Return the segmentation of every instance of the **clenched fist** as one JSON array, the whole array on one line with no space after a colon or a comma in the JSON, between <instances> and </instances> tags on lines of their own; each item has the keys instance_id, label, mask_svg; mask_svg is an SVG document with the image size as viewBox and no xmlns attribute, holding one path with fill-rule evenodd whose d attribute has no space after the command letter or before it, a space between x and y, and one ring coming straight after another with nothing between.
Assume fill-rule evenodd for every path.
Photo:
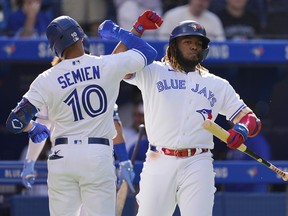
<instances>
[{"instance_id":1,"label":"clenched fist","mask_svg":"<svg viewBox=\"0 0 288 216\"><path fill-rule=\"evenodd\" d=\"M162 25L163 21L160 15L158 15L155 11L147 10L141 14L138 19L133 26L138 33L143 34L144 31L147 30L151 30L159 28Z\"/></svg>"}]
</instances>

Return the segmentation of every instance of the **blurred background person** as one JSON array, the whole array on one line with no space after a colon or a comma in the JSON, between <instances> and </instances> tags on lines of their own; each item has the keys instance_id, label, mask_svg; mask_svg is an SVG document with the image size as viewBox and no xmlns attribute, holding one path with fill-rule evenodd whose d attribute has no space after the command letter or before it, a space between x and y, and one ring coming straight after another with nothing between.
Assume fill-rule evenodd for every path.
<instances>
[{"instance_id":1,"label":"blurred background person","mask_svg":"<svg viewBox=\"0 0 288 216\"><path fill-rule=\"evenodd\" d=\"M288 1L286 0L266 0L267 4L267 25L265 34L266 38L275 39L287 39L288 37L288 28L286 27L279 27L279 23L281 23L285 20L288 20Z\"/></svg>"},{"instance_id":2,"label":"blurred background person","mask_svg":"<svg viewBox=\"0 0 288 216\"><path fill-rule=\"evenodd\" d=\"M149 142L147 136L145 128L143 134L141 134L141 138L139 142L139 125L143 124L145 127L144 114L143 102L142 100L134 104L133 111L133 122L131 127L124 130L126 133L125 135L126 141L129 140L129 142L127 145L129 158L131 159L135 146L139 143L137 155L136 154L135 160L141 161L145 161L147 151L149 146Z\"/></svg>"},{"instance_id":3,"label":"blurred background person","mask_svg":"<svg viewBox=\"0 0 288 216\"><path fill-rule=\"evenodd\" d=\"M0 36L4 36L6 35L6 31L7 21L10 10L10 3L7 1L2 1L4 0L0 1Z\"/></svg>"},{"instance_id":4,"label":"blurred background person","mask_svg":"<svg viewBox=\"0 0 288 216\"><path fill-rule=\"evenodd\" d=\"M146 153L149 147L149 143L146 133L146 131L144 131L144 134L143 134L139 143L137 155L136 154L135 160L144 162L146 158ZM133 143L129 150L128 155L129 153L129 157L131 160L132 156L132 155L134 151L135 146L138 144L138 140L134 143Z\"/></svg>"},{"instance_id":5,"label":"blurred background person","mask_svg":"<svg viewBox=\"0 0 288 216\"><path fill-rule=\"evenodd\" d=\"M132 0L134 1L128 0L114 0L115 10L116 10L117 22L122 27L127 30L130 30L135 21L143 11L147 10L151 10L156 12L157 14L162 15L163 9L161 0ZM156 33L157 35L157 30L155 31L146 31L143 35L142 37L148 39L155 39Z\"/></svg>"},{"instance_id":6,"label":"blurred background person","mask_svg":"<svg viewBox=\"0 0 288 216\"><path fill-rule=\"evenodd\" d=\"M186 0L176 0L178 1L172 0L162 0L163 8L163 13L164 13L169 10L175 7L187 4L188 1Z\"/></svg>"},{"instance_id":7,"label":"blurred background person","mask_svg":"<svg viewBox=\"0 0 288 216\"><path fill-rule=\"evenodd\" d=\"M82 1L76 0L61 0L62 5L61 3L62 13L63 15L67 15L74 18L82 27L88 36L93 37L98 37L98 33L97 33L99 25L105 20L108 15L107 13L108 7L108 1L104 0L80 0ZM121 27L121 23L119 23Z\"/></svg>"},{"instance_id":8,"label":"blurred background person","mask_svg":"<svg viewBox=\"0 0 288 216\"><path fill-rule=\"evenodd\" d=\"M188 4L176 7L167 11L163 16L164 21L161 27L158 31L158 35L159 39L163 39L167 40L174 26L175 26L180 22L184 20L194 20L200 23L205 27L206 31L207 37L209 37L211 41L215 40L219 41L225 39L225 36L221 20L219 18L216 14L208 10L211 0L188 0Z\"/></svg>"},{"instance_id":9,"label":"blurred background person","mask_svg":"<svg viewBox=\"0 0 288 216\"><path fill-rule=\"evenodd\" d=\"M136 101L133 105L132 114L132 121L130 125L124 126L123 127L123 131L126 142L126 145L127 151L130 151L130 148L137 142L138 136L138 132L139 128L138 128L140 124L144 124L144 115L143 102L141 101L137 102Z\"/></svg>"},{"instance_id":10,"label":"blurred background person","mask_svg":"<svg viewBox=\"0 0 288 216\"><path fill-rule=\"evenodd\" d=\"M239 40L243 40L257 38L261 33L261 24L259 19L256 15L252 13L247 9L247 5L248 1L246 0L226 0L226 4L224 8L217 13L223 25L226 39Z\"/></svg>"},{"instance_id":11,"label":"blurred background person","mask_svg":"<svg viewBox=\"0 0 288 216\"><path fill-rule=\"evenodd\" d=\"M29 38L46 37L45 33L48 25L53 19L55 17L51 8L42 7L42 0L16 0L15 2L16 10L11 12L9 16L7 21L6 32L8 36L16 37Z\"/></svg>"}]
</instances>

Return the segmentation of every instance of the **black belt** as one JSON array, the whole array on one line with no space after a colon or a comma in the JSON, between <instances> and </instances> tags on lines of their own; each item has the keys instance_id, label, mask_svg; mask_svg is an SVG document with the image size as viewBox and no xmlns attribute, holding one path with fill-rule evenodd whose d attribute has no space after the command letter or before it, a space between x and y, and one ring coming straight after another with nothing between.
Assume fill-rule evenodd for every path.
<instances>
[{"instance_id":1,"label":"black belt","mask_svg":"<svg viewBox=\"0 0 288 216\"><path fill-rule=\"evenodd\" d=\"M100 144L107 145L109 146L110 144L109 139L104 138L90 137L88 139L88 144ZM55 146L57 145L64 144L68 144L68 138L58 138L56 139L55 140ZM73 144L77 144L80 140L77 140L75 139Z\"/></svg>"}]
</instances>

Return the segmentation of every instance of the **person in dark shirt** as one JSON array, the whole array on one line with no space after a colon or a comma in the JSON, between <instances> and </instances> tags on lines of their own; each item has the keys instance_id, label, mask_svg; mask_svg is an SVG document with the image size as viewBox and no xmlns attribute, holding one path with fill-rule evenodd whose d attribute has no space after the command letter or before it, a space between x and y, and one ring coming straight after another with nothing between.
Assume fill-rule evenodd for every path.
<instances>
[{"instance_id":1,"label":"person in dark shirt","mask_svg":"<svg viewBox=\"0 0 288 216\"><path fill-rule=\"evenodd\" d=\"M243 40L256 38L259 36L261 29L261 24L257 16L249 11L247 9L247 0L226 0L226 4L225 8L224 8L217 13L223 24L224 29L226 37L226 39L235 40Z\"/></svg>"}]
</instances>

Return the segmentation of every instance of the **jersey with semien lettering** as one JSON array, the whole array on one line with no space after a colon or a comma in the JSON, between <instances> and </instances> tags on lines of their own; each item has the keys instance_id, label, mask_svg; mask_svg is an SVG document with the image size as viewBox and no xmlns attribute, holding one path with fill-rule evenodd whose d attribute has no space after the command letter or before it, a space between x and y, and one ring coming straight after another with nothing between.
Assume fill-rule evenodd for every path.
<instances>
[{"instance_id":1,"label":"jersey with semien lettering","mask_svg":"<svg viewBox=\"0 0 288 216\"><path fill-rule=\"evenodd\" d=\"M136 74L130 79L125 81L138 86L142 93L144 104L144 113L146 130L150 144L157 146L175 149L188 148L205 148L214 149L213 137L210 132L204 129L202 125L205 119L210 119L215 120L218 114L225 115L228 120L232 120L240 111L246 107L245 103L243 102L228 81L215 75L203 70L200 75L199 71L184 73L177 72L168 64L156 61L145 68L144 71Z\"/></svg>"},{"instance_id":2,"label":"jersey with semien lettering","mask_svg":"<svg viewBox=\"0 0 288 216\"><path fill-rule=\"evenodd\" d=\"M44 106L48 107L48 114L49 118L54 124L54 128L51 135L51 141L58 137L67 137L71 136L84 137L100 137L112 139L116 134L112 118L114 107L119 91L120 82L127 73L139 71L146 65L146 59L141 53L131 50L126 52L114 55L100 56L83 55L77 58L64 60L58 64L39 75L33 82L24 97L28 99L35 107L40 108Z\"/></svg>"}]
</instances>

